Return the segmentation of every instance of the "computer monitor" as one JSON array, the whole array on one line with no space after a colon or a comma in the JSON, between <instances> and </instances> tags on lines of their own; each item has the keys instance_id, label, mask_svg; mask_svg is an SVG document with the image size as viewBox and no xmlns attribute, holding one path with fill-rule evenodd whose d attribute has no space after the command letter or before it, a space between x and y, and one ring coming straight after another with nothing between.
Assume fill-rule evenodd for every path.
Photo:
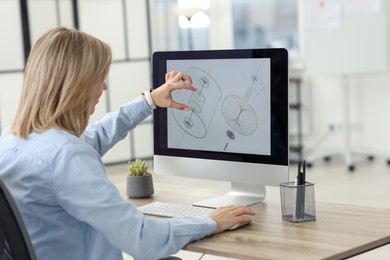
<instances>
[{"instance_id":1,"label":"computer monitor","mask_svg":"<svg viewBox=\"0 0 390 260\"><path fill-rule=\"evenodd\" d=\"M165 74L173 70L183 72L191 76L193 85L198 91L180 90L172 92L172 97L175 101L189 105L190 111L171 109L155 109L154 114L154 174L207 179L231 182L231 191L224 196L193 203L195 205L215 208L226 205L251 205L264 201L266 194L265 186L277 186L282 182L288 181L288 75L288 52L284 49L246 49L244 50L220 50L155 52L152 59L153 71L153 85L155 89L165 83Z\"/></svg>"}]
</instances>

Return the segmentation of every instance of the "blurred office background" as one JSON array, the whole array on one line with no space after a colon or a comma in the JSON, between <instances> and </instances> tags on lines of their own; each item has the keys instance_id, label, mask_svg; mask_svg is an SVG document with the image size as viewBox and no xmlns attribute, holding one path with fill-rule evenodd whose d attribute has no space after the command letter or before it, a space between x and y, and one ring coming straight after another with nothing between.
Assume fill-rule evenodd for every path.
<instances>
[{"instance_id":1,"label":"blurred office background","mask_svg":"<svg viewBox=\"0 0 390 260\"><path fill-rule=\"evenodd\" d=\"M350 140L352 147L362 149L379 158L385 164L390 157L390 119L386 112L390 111L390 75L388 67L390 54L383 46L388 46L389 38L388 15L390 11L387 1L314 0L152 0L0 0L0 131L9 125L15 113L21 90L24 66L28 52L35 41L48 29L57 26L75 27L98 37L111 45L113 52L113 62L107 81L109 86L90 121L95 121L109 111L114 111L122 104L139 96L141 91L151 87L151 57L153 52L159 50L182 50L280 47L289 49L291 82L290 87L290 143L299 149L291 150L291 159L308 158L336 151L345 152L345 138ZM152 116L138 127L123 141L103 157L106 164L115 164L138 158L151 158L153 153L153 141ZM336 73L326 73L339 64L339 59L349 47L344 45L332 52L326 51L333 38L358 49L356 54L358 62L351 59L352 65L367 64L367 69L345 70L341 66ZM315 20L311 17L322 10L327 10L326 15ZM350 123L345 136L345 113L347 109ZM351 42L341 37L356 36L356 31L359 37ZM350 87L347 93L344 88L346 77ZM349 26L349 32L343 34L344 26ZM342 165L343 159L335 162ZM372 33L374 40L366 32ZM357 21L370 21L353 23Z\"/></svg>"}]
</instances>

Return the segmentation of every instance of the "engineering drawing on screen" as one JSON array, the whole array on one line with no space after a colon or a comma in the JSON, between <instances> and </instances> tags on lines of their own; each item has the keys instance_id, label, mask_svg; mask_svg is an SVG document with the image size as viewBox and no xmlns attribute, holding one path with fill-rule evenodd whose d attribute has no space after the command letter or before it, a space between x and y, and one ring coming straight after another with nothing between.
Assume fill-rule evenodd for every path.
<instances>
[{"instance_id":1,"label":"engineering drawing on screen","mask_svg":"<svg viewBox=\"0 0 390 260\"><path fill-rule=\"evenodd\" d=\"M227 61L223 62L215 60L199 64L189 61L181 61L182 63L196 66L178 67L174 65L172 69L184 71L192 77L192 84L198 91L181 90L173 93L175 101L189 105L190 111L170 109L168 117L170 121L168 129L168 146L175 148L194 149L199 149L210 151L242 152L248 150L256 154L270 155L270 73L269 59L258 59L257 63L247 60L241 60L239 66L233 66Z\"/></svg>"},{"instance_id":2,"label":"engineering drawing on screen","mask_svg":"<svg viewBox=\"0 0 390 260\"><path fill-rule=\"evenodd\" d=\"M171 110L174 118L176 122L186 133L195 138L204 138L207 134L207 128L216 110L221 98L221 90L217 82L206 72L198 68L190 68L185 72L192 77L194 87L198 87L197 91L190 92L190 95L187 101L182 95L178 101L189 105L190 112L177 110ZM184 94L188 94L188 92Z\"/></svg>"},{"instance_id":3,"label":"engineering drawing on screen","mask_svg":"<svg viewBox=\"0 0 390 260\"><path fill-rule=\"evenodd\" d=\"M252 93L255 87L264 92L264 86L263 88L259 78L257 78L257 73L253 74L249 72L243 72L243 79L248 85L244 98L236 95L231 95L227 96L223 102L222 107L222 113L225 120L234 131L242 135L247 136L252 135L257 128L258 124L258 118L252 106L248 102ZM226 133L228 140L225 145L224 150L226 150L229 142L229 140L234 140L235 136L234 132L230 130L227 130Z\"/></svg>"}]
</instances>

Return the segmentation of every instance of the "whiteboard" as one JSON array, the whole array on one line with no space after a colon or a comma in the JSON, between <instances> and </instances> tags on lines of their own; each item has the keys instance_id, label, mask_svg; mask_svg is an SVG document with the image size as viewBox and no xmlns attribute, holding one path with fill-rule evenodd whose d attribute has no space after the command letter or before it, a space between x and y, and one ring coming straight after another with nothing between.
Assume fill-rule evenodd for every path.
<instances>
[{"instance_id":1,"label":"whiteboard","mask_svg":"<svg viewBox=\"0 0 390 260\"><path fill-rule=\"evenodd\" d=\"M304 54L306 73L314 75L340 75L382 72L387 70L387 28L386 24L387 1L383 0L304 0L303 8L304 20L303 24L304 30ZM368 6L374 10L367 8L359 8L351 10L351 6L358 2L365 3L368 5L376 4L378 8L374 9L375 6ZM328 7L327 14L320 13L323 7ZM316 5L322 5L321 8L316 8Z\"/></svg>"}]
</instances>

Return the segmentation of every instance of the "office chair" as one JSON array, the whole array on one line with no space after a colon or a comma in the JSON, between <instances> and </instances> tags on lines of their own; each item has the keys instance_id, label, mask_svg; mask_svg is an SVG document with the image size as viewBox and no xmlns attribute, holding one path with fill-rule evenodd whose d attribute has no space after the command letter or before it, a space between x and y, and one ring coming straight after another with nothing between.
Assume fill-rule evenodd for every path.
<instances>
[{"instance_id":1,"label":"office chair","mask_svg":"<svg viewBox=\"0 0 390 260\"><path fill-rule=\"evenodd\" d=\"M6 260L10 259L21 260L36 260L35 252L32 246L30 238L28 234L21 216L13 199L11 195L2 180L0 178L0 260Z\"/></svg>"}]
</instances>

